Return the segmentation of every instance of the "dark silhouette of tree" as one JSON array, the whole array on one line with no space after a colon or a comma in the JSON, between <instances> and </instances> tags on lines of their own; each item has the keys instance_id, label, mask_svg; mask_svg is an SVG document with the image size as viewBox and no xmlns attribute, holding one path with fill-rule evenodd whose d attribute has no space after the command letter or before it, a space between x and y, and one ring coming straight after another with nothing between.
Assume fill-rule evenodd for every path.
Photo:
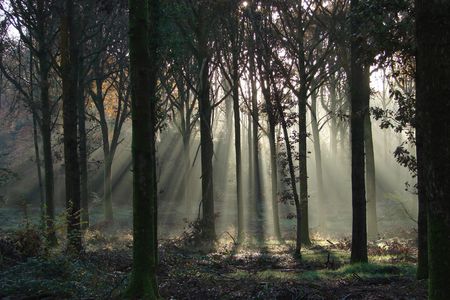
<instances>
[{"instance_id":1,"label":"dark silhouette of tree","mask_svg":"<svg viewBox=\"0 0 450 300\"><path fill-rule=\"evenodd\" d=\"M450 77L450 3L446 1L419 1L415 1L416 9L416 20L417 52L416 61L417 71L416 75L417 85L417 114L418 164L423 171L423 177L419 171L419 189L424 188L428 213L428 235L429 299L446 299L450 293L450 257L449 253L450 243L450 166L448 158L450 154L450 91L448 84Z\"/></svg>"},{"instance_id":2,"label":"dark silhouette of tree","mask_svg":"<svg viewBox=\"0 0 450 300\"><path fill-rule=\"evenodd\" d=\"M365 182L364 145L364 110L368 109L364 103L364 94L368 88L368 67L364 60L362 48L364 42L359 30L363 23L360 17L359 8L360 2L357 0L352 0L350 9L351 29L351 58L350 77L351 123L352 182L352 236L351 263L368 262L367 249L366 207Z\"/></svg>"},{"instance_id":3,"label":"dark silhouette of tree","mask_svg":"<svg viewBox=\"0 0 450 300\"><path fill-rule=\"evenodd\" d=\"M82 246L80 208L81 210L80 195L80 170L78 152L78 134L77 127L78 123L77 102L78 58L76 38L76 28L74 25L75 11L73 1L67 0L62 7L63 11L61 18L61 34L60 32L61 44L60 48L61 56L62 86L64 145L64 154L65 176L66 198L67 230L68 244L67 246L69 251L81 251Z\"/></svg>"},{"instance_id":4,"label":"dark silhouette of tree","mask_svg":"<svg viewBox=\"0 0 450 300\"><path fill-rule=\"evenodd\" d=\"M130 53L132 125L133 132L132 143L133 171L133 267L127 295L130 299L158 299L158 287L156 281L157 249L157 228L156 224L157 208L156 175L155 130L156 130L157 84L158 64L157 51L159 43L158 26L159 26L160 4L158 0L130 0L129 5L129 41Z\"/></svg>"}]
</instances>

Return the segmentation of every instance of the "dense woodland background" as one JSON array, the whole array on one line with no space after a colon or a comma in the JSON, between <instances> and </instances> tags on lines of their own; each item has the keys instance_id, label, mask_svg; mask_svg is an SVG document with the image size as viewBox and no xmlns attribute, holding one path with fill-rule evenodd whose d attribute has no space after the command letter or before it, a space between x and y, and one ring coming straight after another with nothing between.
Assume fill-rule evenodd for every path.
<instances>
[{"instance_id":1,"label":"dense woodland background","mask_svg":"<svg viewBox=\"0 0 450 300\"><path fill-rule=\"evenodd\" d=\"M443 299L450 295L449 268L450 224L448 163L449 137L450 4L446 1L306 0L302 1L122 0L1 0L0 13L0 296L10 299L41 298L116 298L247 299Z\"/></svg>"}]
</instances>

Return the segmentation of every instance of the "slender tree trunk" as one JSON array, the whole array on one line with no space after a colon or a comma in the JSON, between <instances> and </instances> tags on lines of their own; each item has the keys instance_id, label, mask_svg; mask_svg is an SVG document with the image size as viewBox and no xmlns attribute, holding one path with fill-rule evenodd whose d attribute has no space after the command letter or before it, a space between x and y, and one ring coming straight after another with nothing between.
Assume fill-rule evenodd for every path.
<instances>
[{"instance_id":1,"label":"slender tree trunk","mask_svg":"<svg viewBox=\"0 0 450 300\"><path fill-rule=\"evenodd\" d=\"M418 160L418 166L422 167L423 175L419 184L419 190L422 186L425 194L428 213L428 266L429 274L428 295L429 299L448 299L450 292L450 257L449 253L450 245L450 155L450 91L448 83L450 78L450 1L429 1L417 0L415 5L416 9L417 59L416 63L417 69L417 129L419 140L423 147L419 147Z\"/></svg>"},{"instance_id":2,"label":"slender tree trunk","mask_svg":"<svg viewBox=\"0 0 450 300\"><path fill-rule=\"evenodd\" d=\"M301 258L302 233L303 235L302 226L303 226L301 208L302 210L300 199L298 195L296 183L295 168L294 166L292 153L286 121L284 117L284 113L279 99L277 99L276 102L278 113L281 117L281 121L284 138L286 149L288 162L289 172L291 183L292 192L296 209L296 219L297 223L296 230L296 247L294 252L297 257Z\"/></svg>"},{"instance_id":3,"label":"slender tree trunk","mask_svg":"<svg viewBox=\"0 0 450 300\"><path fill-rule=\"evenodd\" d=\"M301 215L301 220L302 224L301 228L302 232L301 236L302 240L301 242L306 245L310 245L311 243L309 235L309 227L308 204L309 199L308 188L307 161L307 139L308 135L307 130L307 85L306 62L304 47L304 36L302 14L303 14L301 5L299 5L298 12L298 23L297 27L301 29L298 32L298 56L300 84L300 89L298 92L298 107L299 129L299 179L300 193Z\"/></svg>"},{"instance_id":4,"label":"slender tree trunk","mask_svg":"<svg viewBox=\"0 0 450 300\"><path fill-rule=\"evenodd\" d=\"M55 215L54 208L54 176L51 137L51 130L52 124L50 104L48 75L49 73L48 61L46 55L42 54L39 56L40 74L40 96L42 115L42 123L40 127L41 131L43 150L44 167L45 187L45 197L46 195L45 208L46 212L45 216L46 222L46 231L48 243L52 246L56 245L57 243L56 235L54 225L54 219Z\"/></svg>"},{"instance_id":5,"label":"slender tree trunk","mask_svg":"<svg viewBox=\"0 0 450 300\"><path fill-rule=\"evenodd\" d=\"M112 182L111 178L112 170L112 163L113 159L112 150L112 146L110 142L108 124L106 116L104 104L103 85L103 81L97 78L96 83L96 88L97 92L95 98L96 96L97 107L99 114L100 124L102 136L103 152L104 161L103 172L103 200L105 221L111 224L114 220L112 201Z\"/></svg>"},{"instance_id":6,"label":"slender tree trunk","mask_svg":"<svg viewBox=\"0 0 450 300\"><path fill-rule=\"evenodd\" d=\"M274 226L274 233L277 240L281 242L282 240L280 226L279 218L278 199L278 170L276 142L275 129L275 124L274 120L269 121L269 130L268 134L269 138L270 154L271 176L271 188L272 210L272 215Z\"/></svg>"},{"instance_id":7,"label":"slender tree trunk","mask_svg":"<svg viewBox=\"0 0 450 300\"><path fill-rule=\"evenodd\" d=\"M368 262L367 249L366 207L365 186L364 140L364 80L364 70L361 52L362 43L361 38L352 38L351 45L351 64L350 85L351 107L351 151L352 155L351 159L352 177L352 236L351 263ZM352 37L358 37L360 22L354 19L358 12L359 0L351 0L351 12L352 16L351 23Z\"/></svg>"},{"instance_id":8,"label":"slender tree trunk","mask_svg":"<svg viewBox=\"0 0 450 300\"><path fill-rule=\"evenodd\" d=\"M41 163L38 134L37 129L37 123L35 114L33 112L33 135L34 145L36 164L38 178L38 182L40 199L41 221L42 228L45 228L45 198L44 194L42 177L41 164Z\"/></svg>"},{"instance_id":9,"label":"slender tree trunk","mask_svg":"<svg viewBox=\"0 0 450 300\"><path fill-rule=\"evenodd\" d=\"M307 162L307 132L306 113L307 101L306 90L307 89L303 88L299 100L299 165L300 175L299 175L301 216L301 220L302 224L301 228L302 232L301 236L302 240L301 242L305 245L310 245L311 243L309 236L309 228L308 205L309 200L308 189Z\"/></svg>"},{"instance_id":10,"label":"slender tree trunk","mask_svg":"<svg viewBox=\"0 0 450 300\"><path fill-rule=\"evenodd\" d=\"M261 187L259 156L259 140L258 131L259 115L257 97L256 75L254 42L252 37L250 37L249 54L249 70L251 83L252 123L252 143L253 165L253 176L254 198L253 200L255 205L256 237L260 243L264 238L263 227L263 199Z\"/></svg>"},{"instance_id":11,"label":"slender tree trunk","mask_svg":"<svg viewBox=\"0 0 450 300\"><path fill-rule=\"evenodd\" d=\"M253 155L253 149L252 144L253 146L252 127L252 106L249 100L249 111L247 115L248 130L247 132L248 164L248 194L246 210L248 212L251 212L253 209L253 207L249 205L252 204L255 198L254 193L254 175L253 162L254 164ZM247 221L251 215L251 214L249 213L247 215Z\"/></svg>"},{"instance_id":12,"label":"slender tree trunk","mask_svg":"<svg viewBox=\"0 0 450 300\"><path fill-rule=\"evenodd\" d=\"M76 49L75 34L73 21L74 6L72 1L65 0L65 12L62 18L61 31L61 59L62 71L63 99L63 114L64 148L65 178L66 194L67 224L68 251L80 252L82 248L82 244L80 228L80 173L78 153L77 124L77 97L76 88L77 76Z\"/></svg>"},{"instance_id":13,"label":"slender tree trunk","mask_svg":"<svg viewBox=\"0 0 450 300\"><path fill-rule=\"evenodd\" d=\"M236 44L233 48L232 58L232 62L233 66L232 75L233 84L232 91L233 102L234 118L235 145L236 167L236 177L237 221L237 232L238 236L237 239L240 243L243 239L244 221L243 211L242 186L242 170L241 147L241 132L240 115L239 92L239 66L238 57L239 53ZM237 42L234 37L233 41L234 45Z\"/></svg>"},{"instance_id":14,"label":"slender tree trunk","mask_svg":"<svg viewBox=\"0 0 450 300\"><path fill-rule=\"evenodd\" d=\"M81 219L82 223L81 225L82 229L87 229L89 226L89 216L88 193L88 183L87 152L87 148L86 123L85 109L84 86L80 74L79 75L78 85L77 92L79 125L78 123L79 145L80 175L80 185ZM82 68L80 63L80 73Z\"/></svg>"},{"instance_id":15,"label":"slender tree trunk","mask_svg":"<svg viewBox=\"0 0 450 300\"><path fill-rule=\"evenodd\" d=\"M38 117L34 111L33 111L32 115L33 119L33 137L35 154L36 164L38 179L38 184L40 200L41 220L41 225L43 230L45 230L45 200L42 180L41 163L38 134L37 127L37 119ZM30 99L33 104L34 102L34 85L33 81L34 77L33 60L33 54L30 50L30 64L29 68L30 84ZM2 83L0 79L0 95L1 93L1 85Z\"/></svg>"},{"instance_id":16,"label":"slender tree trunk","mask_svg":"<svg viewBox=\"0 0 450 300\"><path fill-rule=\"evenodd\" d=\"M157 60L156 55L158 40L158 24L159 0L130 0L129 7L129 22L131 86L132 112L132 127L133 131L132 142L133 171L133 268L127 295L130 299L158 299L158 286L156 280L157 253L156 218L157 214L156 183L156 159L155 146L156 104L157 100L156 89Z\"/></svg>"},{"instance_id":17,"label":"slender tree trunk","mask_svg":"<svg viewBox=\"0 0 450 300\"><path fill-rule=\"evenodd\" d=\"M330 143L331 149L331 154L333 158L336 158L337 150L338 122L337 100L336 89L336 82L334 78L330 81L329 94L330 92L330 108L332 116L331 117Z\"/></svg>"},{"instance_id":18,"label":"slender tree trunk","mask_svg":"<svg viewBox=\"0 0 450 300\"><path fill-rule=\"evenodd\" d=\"M326 229L326 223L327 217L326 210L326 206L324 194L324 188L322 168L322 157L320 141L320 136L318 123L317 116L317 95L313 93L311 97L311 113L310 111L311 119L311 124L313 136L314 145L315 163L316 168L317 188L317 193L319 212L319 226L322 231ZM320 96L323 97L323 95Z\"/></svg>"},{"instance_id":19,"label":"slender tree trunk","mask_svg":"<svg viewBox=\"0 0 450 300\"><path fill-rule=\"evenodd\" d=\"M271 97L272 96L271 89L271 83L275 90L276 87L271 72L270 67L263 63L263 57L259 54L257 58L259 70L261 78L260 83L267 110L268 120L268 135L270 151L271 179L271 195L272 213L272 217L274 228L274 233L276 238L281 242L281 236L279 220L278 201L278 185L277 162L277 157L275 136L276 120L276 109L273 105ZM278 91L274 90L275 94ZM266 53L263 54L267 57Z\"/></svg>"},{"instance_id":20,"label":"slender tree trunk","mask_svg":"<svg viewBox=\"0 0 450 300\"><path fill-rule=\"evenodd\" d=\"M371 118L369 109L370 107L370 67L367 66L364 71L363 77L364 91L363 98L364 104L364 138L365 152L366 174L366 186L367 208L367 232L368 238L373 240L377 238L378 232L376 202L376 183L375 162L373 142Z\"/></svg>"}]
</instances>

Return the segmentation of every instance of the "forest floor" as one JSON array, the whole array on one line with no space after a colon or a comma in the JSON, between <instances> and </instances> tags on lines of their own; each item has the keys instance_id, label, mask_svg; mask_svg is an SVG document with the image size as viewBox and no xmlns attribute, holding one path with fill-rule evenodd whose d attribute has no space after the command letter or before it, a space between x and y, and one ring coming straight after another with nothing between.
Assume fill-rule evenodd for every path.
<instances>
[{"instance_id":1,"label":"forest floor","mask_svg":"<svg viewBox=\"0 0 450 300\"><path fill-rule=\"evenodd\" d=\"M222 239L213 249L206 249L189 244L190 239L185 237L161 241L159 248L160 265L158 269L158 279L161 296L165 299L426 299L426 281L418 281L414 279L417 251L412 238L385 238L369 244L369 264L349 265L350 241L346 239L329 240L315 236L312 246L303 248L302 261L293 256L293 241L288 241L282 244L273 241L257 246L247 243L237 247L231 237ZM72 257L63 253L63 245L51 250L42 246L39 231L24 229L0 233L0 299L119 299L127 283L132 264L132 238L130 230L115 230L109 233L103 233L97 230L88 230L85 236L85 250L80 256Z\"/></svg>"}]
</instances>

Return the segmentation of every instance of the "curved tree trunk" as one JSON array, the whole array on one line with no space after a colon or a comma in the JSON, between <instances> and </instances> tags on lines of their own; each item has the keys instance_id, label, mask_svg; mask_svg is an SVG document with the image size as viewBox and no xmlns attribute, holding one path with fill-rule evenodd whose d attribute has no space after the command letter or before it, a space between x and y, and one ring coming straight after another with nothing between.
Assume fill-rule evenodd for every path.
<instances>
[{"instance_id":1,"label":"curved tree trunk","mask_svg":"<svg viewBox=\"0 0 450 300\"><path fill-rule=\"evenodd\" d=\"M297 223L296 230L296 246L294 254L301 259L302 234L303 234L302 227L304 223L302 222L301 203L298 195L296 183L295 169L293 161L293 157L292 152L288 131L283 109L279 99L276 99L276 108L281 119L282 128L283 132L287 156L292 192L296 209L296 219Z\"/></svg>"}]
</instances>

